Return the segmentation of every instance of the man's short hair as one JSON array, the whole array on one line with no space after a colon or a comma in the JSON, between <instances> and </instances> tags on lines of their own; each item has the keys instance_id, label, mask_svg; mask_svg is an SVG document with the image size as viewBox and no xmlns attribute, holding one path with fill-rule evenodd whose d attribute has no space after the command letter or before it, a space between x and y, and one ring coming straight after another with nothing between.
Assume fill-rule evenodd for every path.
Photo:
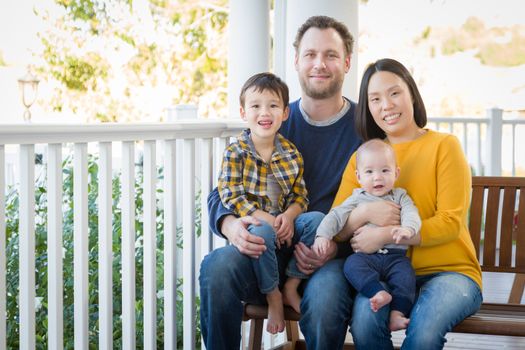
<instances>
[{"instance_id":1,"label":"man's short hair","mask_svg":"<svg viewBox=\"0 0 525 350\"><path fill-rule=\"evenodd\" d=\"M334 19L334 18L326 16L313 16L308 18L304 24L298 29L295 40L293 45L297 53L298 52L301 40L308 29L312 28L327 29L332 28L337 31L343 41L346 55L351 55L353 51L354 39L352 35L345 24Z\"/></svg>"}]
</instances>

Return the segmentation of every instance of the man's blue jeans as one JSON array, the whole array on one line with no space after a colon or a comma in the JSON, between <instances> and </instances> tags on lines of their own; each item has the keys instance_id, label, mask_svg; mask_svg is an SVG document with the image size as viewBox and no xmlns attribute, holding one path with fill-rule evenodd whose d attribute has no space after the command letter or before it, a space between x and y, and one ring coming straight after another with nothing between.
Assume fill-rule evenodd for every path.
<instances>
[{"instance_id":1,"label":"man's blue jeans","mask_svg":"<svg viewBox=\"0 0 525 350\"><path fill-rule=\"evenodd\" d=\"M236 247L230 245L215 250L205 257L202 263L199 277L201 298L201 328L204 341L207 349L236 349L240 347L243 306L242 302L246 302L258 304L266 304L265 295L260 292L256 276L251 262L251 258L240 253ZM330 261L317 271L307 280L303 292L303 298L301 304L302 317L300 323L301 330L304 335L309 349L338 349L342 348L352 309L352 289L343 274L344 258ZM276 255L282 280L285 280L284 271L288 259L293 251L291 248L277 250Z\"/></svg>"},{"instance_id":2,"label":"man's blue jeans","mask_svg":"<svg viewBox=\"0 0 525 350\"><path fill-rule=\"evenodd\" d=\"M457 324L465 318L479 310L482 302L482 295L479 287L473 280L466 276L455 272L444 272L416 277L416 288L418 295L410 316L410 323L401 349L405 350L426 349L424 350L442 349L446 341L445 335ZM386 306L375 313L370 309L370 303L368 298L359 293L354 304L353 317L350 330L352 334L356 349L393 349L390 332L388 328L390 307Z\"/></svg>"}]
</instances>

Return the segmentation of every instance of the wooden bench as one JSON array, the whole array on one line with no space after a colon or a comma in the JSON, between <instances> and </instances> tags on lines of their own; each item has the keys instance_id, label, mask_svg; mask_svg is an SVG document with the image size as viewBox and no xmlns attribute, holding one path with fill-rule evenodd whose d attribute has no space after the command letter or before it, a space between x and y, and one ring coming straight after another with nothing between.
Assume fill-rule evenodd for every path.
<instances>
[{"instance_id":1,"label":"wooden bench","mask_svg":"<svg viewBox=\"0 0 525 350\"><path fill-rule=\"evenodd\" d=\"M454 328L452 332L500 335L525 337L525 305L521 303L525 285L525 177L481 177L473 176L472 181L472 193L469 217L469 229L483 272L504 273L515 273L514 281L506 303L483 303L480 311L464 320ZM244 321L251 320L249 342L249 349L261 349L261 343L264 321L267 317L267 306L246 304L244 310ZM299 339L298 321L301 316L292 309L285 306L285 313L287 342L278 348L285 349L307 349L304 340ZM345 344L345 349L353 349L351 345Z\"/></svg>"}]
</instances>

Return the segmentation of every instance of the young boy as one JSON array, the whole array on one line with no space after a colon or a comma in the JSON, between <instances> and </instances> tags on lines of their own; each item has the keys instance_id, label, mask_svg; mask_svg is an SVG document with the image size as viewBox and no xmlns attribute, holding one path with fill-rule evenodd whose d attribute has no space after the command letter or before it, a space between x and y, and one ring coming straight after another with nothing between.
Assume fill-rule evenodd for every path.
<instances>
[{"instance_id":1,"label":"young boy","mask_svg":"<svg viewBox=\"0 0 525 350\"><path fill-rule=\"evenodd\" d=\"M318 227L313 248L316 252L323 252L329 241L341 231L353 209L363 202L386 200L396 202L401 208L401 226L393 228L391 232L395 243L387 245L374 254L354 253L347 258L344 267L344 275L356 290L369 298L372 310L376 312L382 307L390 303L391 312L389 328L393 331L407 328L409 321L408 317L415 298L415 275L409 260L406 256L407 246L400 244L403 239L409 239L418 233L421 227L421 222L417 209L404 189L393 187L399 173L394 152L391 146L379 139L372 139L360 146L357 151L356 158L356 172L357 178L362 188L357 189L339 206L332 209ZM391 292L387 292L381 281L386 282Z\"/></svg>"},{"instance_id":2,"label":"young boy","mask_svg":"<svg viewBox=\"0 0 525 350\"><path fill-rule=\"evenodd\" d=\"M300 241L309 246L313 243L316 228L324 215L317 212L300 214L306 211L308 201L303 175L303 160L301 155L293 144L277 133L283 121L287 119L289 111L288 105L289 97L288 87L282 80L270 73L260 73L249 78L242 88L240 95L240 112L242 119L248 122L248 128L241 133L237 140L228 146L224 153L218 188L219 194L224 206L241 217L250 215L258 219L262 225L252 225L247 229L252 233L265 239L266 251L258 258L251 259L261 293L265 294L269 308L267 331L273 334L284 331L283 301L299 312L301 298L297 291L300 281L308 277L297 269L295 260L292 256L285 271L288 278L285 283L282 296L279 287L279 268L275 250L285 246L290 247Z\"/></svg>"}]
</instances>

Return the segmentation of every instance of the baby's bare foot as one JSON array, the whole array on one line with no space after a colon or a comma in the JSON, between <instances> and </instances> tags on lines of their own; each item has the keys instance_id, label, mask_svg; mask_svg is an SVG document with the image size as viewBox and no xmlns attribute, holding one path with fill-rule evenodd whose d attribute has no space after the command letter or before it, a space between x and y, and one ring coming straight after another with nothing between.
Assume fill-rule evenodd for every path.
<instances>
[{"instance_id":1,"label":"baby's bare foot","mask_svg":"<svg viewBox=\"0 0 525 350\"><path fill-rule=\"evenodd\" d=\"M275 334L279 332L283 332L285 327L284 315L282 299L280 291L277 289L267 295L268 309L267 331L272 334Z\"/></svg>"},{"instance_id":2,"label":"baby's bare foot","mask_svg":"<svg viewBox=\"0 0 525 350\"><path fill-rule=\"evenodd\" d=\"M391 331L395 331L407 328L409 323L410 319L405 317L404 314L399 311L395 310L392 310L390 314L390 319L389 328Z\"/></svg>"},{"instance_id":3,"label":"baby's bare foot","mask_svg":"<svg viewBox=\"0 0 525 350\"><path fill-rule=\"evenodd\" d=\"M376 312L381 308L391 302L392 298L392 296L387 292L383 290L378 292L371 298L370 299L370 303L371 309L375 312Z\"/></svg>"}]
</instances>

